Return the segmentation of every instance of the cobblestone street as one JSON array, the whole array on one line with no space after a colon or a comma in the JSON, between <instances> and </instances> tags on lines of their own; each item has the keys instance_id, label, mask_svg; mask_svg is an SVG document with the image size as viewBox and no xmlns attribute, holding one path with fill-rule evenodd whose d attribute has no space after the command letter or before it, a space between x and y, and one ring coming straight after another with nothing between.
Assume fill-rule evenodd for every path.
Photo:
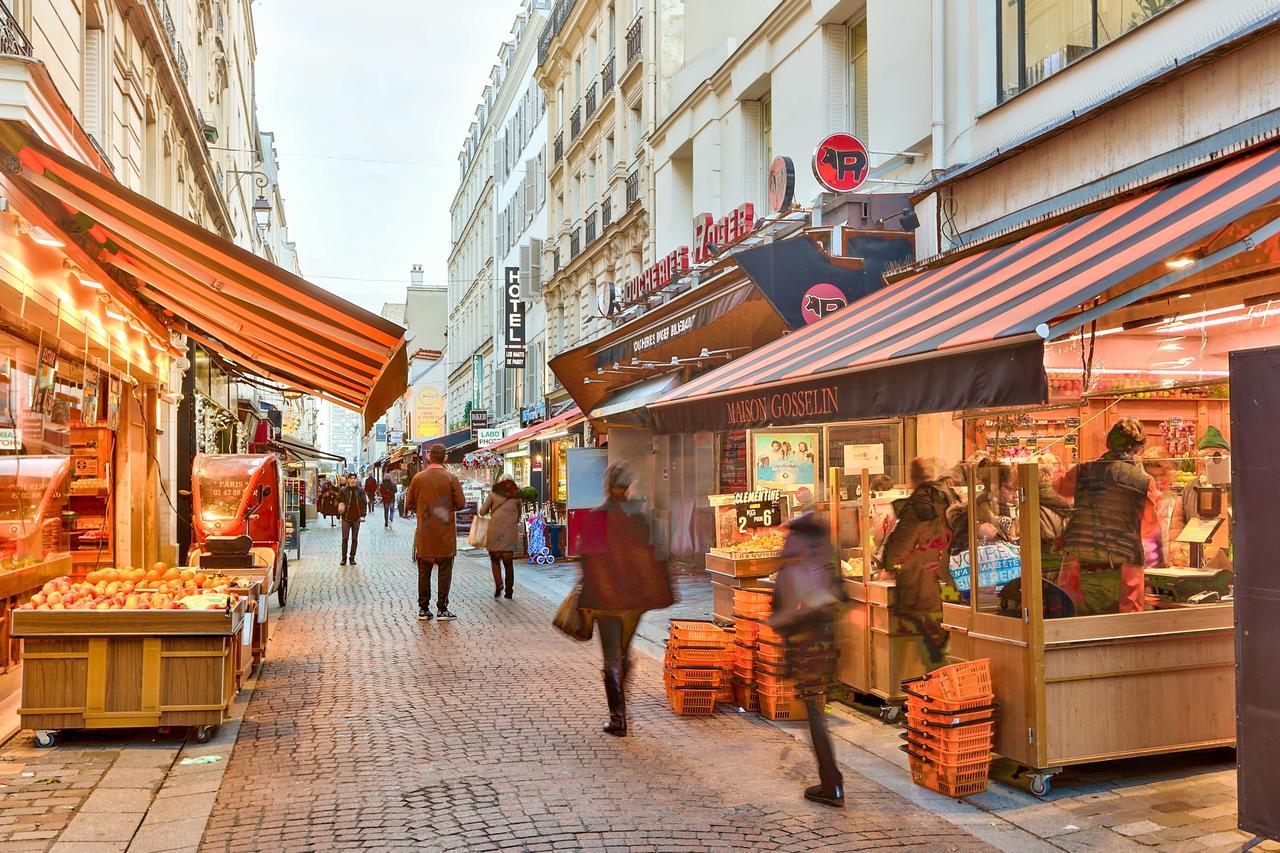
<instances>
[{"instance_id":1,"label":"cobblestone street","mask_svg":"<svg viewBox=\"0 0 1280 853\"><path fill-rule=\"evenodd\" d=\"M549 626L554 606L518 587L514 601L494 600L487 562L463 555L456 566L451 608L460 616L455 623L419 623L415 617L415 575L407 557L410 526L401 520L391 532L376 526L365 529L357 568L339 568L335 535L323 526L308 535L306 567L294 581L289 613L276 634L204 838L203 850L448 849L869 849L899 847L938 850L980 850L980 842L855 773L845 777L850 808L840 812L806 803L799 794L815 773L805 745L757 718L722 713L710 719L677 718L665 704L657 662L642 656L630 690L634 736L618 741L599 732L605 713L596 646L569 642Z\"/></svg>"}]
</instances>

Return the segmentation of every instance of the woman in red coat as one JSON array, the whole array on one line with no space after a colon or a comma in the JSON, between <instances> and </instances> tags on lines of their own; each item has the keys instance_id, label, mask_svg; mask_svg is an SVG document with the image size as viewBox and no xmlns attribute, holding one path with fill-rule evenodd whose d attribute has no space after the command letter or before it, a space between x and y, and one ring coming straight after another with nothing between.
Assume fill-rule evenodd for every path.
<instances>
[{"instance_id":1,"label":"woman in red coat","mask_svg":"<svg viewBox=\"0 0 1280 853\"><path fill-rule=\"evenodd\" d=\"M669 607L673 602L672 585L666 566L657 559L650 543L649 524L645 515L627 510L625 502L634 478L629 465L619 462L608 466L604 475L605 501L589 513L584 522L580 548L584 559L580 606L595 623L600 637L603 657L603 677L610 718L603 731L614 736L626 736L625 681L628 665L628 649L639 621L645 611Z\"/></svg>"}]
</instances>

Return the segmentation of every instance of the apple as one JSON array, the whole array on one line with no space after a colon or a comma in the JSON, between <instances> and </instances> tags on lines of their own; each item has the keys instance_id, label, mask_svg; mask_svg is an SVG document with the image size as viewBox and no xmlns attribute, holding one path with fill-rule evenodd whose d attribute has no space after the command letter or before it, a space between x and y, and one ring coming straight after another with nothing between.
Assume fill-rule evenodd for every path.
<instances>
[{"instance_id":1,"label":"apple","mask_svg":"<svg viewBox=\"0 0 1280 853\"><path fill-rule=\"evenodd\" d=\"M96 605L95 610L102 611L111 609L110 603L106 601L102 601Z\"/></svg>"},{"instance_id":2,"label":"apple","mask_svg":"<svg viewBox=\"0 0 1280 853\"><path fill-rule=\"evenodd\" d=\"M51 607L47 604L42 603L37 606L35 610L44 611L50 611Z\"/></svg>"},{"instance_id":3,"label":"apple","mask_svg":"<svg viewBox=\"0 0 1280 853\"><path fill-rule=\"evenodd\" d=\"M40 606L44 604L46 600L46 596L42 593L35 593L31 598L31 602L37 606Z\"/></svg>"},{"instance_id":4,"label":"apple","mask_svg":"<svg viewBox=\"0 0 1280 853\"><path fill-rule=\"evenodd\" d=\"M52 591L46 597L46 602L52 606L63 604L63 597L60 592Z\"/></svg>"},{"instance_id":5,"label":"apple","mask_svg":"<svg viewBox=\"0 0 1280 853\"><path fill-rule=\"evenodd\" d=\"M51 605L51 609L56 611L59 610L65 610L66 608L61 602Z\"/></svg>"},{"instance_id":6,"label":"apple","mask_svg":"<svg viewBox=\"0 0 1280 853\"><path fill-rule=\"evenodd\" d=\"M140 601L138 595L129 595L123 603L123 608L129 610L138 609Z\"/></svg>"}]
</instances>

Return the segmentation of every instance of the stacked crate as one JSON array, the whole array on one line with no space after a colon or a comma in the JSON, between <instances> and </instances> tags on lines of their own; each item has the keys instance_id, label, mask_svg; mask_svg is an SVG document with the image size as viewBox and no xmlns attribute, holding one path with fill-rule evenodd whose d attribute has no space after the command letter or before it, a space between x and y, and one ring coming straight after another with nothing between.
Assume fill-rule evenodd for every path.
<instances>
[{"instance_id":1,"label":"stacked crate","mask_svg":"<svg viewBox=\"0 0 1280 853\"><path fill-rule=\"evenodd\" d=\"M909 755L913 781L950 797L961 797L985 791L991 763L996 708L988 658L945 666L919 678L902 682L907 698L906 732L902 736L907 742L903 748Z\"/></svg>"},{"instance_id":2,"label":"stacked crate","mask_svg":"<svg viewBox=\"0 0 1280 853\"><path fill-rule=\"evenodd\" d=\"M672 709L679 715L694 716L709 716L713 713L715 704L731 687L727 682L726 671L732 664L733 633L722 629L710 621L688 620L671 620L664 665L664 682Z\"/></svg>"}]
</instances>

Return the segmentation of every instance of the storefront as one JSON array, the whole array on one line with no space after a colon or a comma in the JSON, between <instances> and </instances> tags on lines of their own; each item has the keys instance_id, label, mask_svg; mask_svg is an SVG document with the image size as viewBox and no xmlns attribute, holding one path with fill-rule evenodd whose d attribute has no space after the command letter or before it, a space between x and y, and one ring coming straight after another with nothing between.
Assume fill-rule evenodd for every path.
<instances>
[{"instance_id":1,"label":"storefront","mask_svg":"<svg viewBox=\"0 0 1280 853\"><path fill-rule=\"evenodd\" d=\"M854 605L842 626L841 679L862 692L893 692L899 677L952 660L991 658L1001 710L996 750L1033 770L1033 791L1044 793L1053 772L1071 764L1234 743L1231 492L1223 477L1230 448L1226 352L1280 343L1270 319L1279 295L1280 224L1273 206L1280 197L1280 149L1269 146L1113 201L1110 205L904 270L887 288L817 324L686 383L649 407L658 432L679 433L690 429L749 430L754 485L779 482L799 497L809 486L808 468L797 457L801 441L825 444L813 475L815 495L857 509L840 513L836 532ZM855 428L902 418L899 463L916 456L940 460L967 508L966 545L953 549L935 631L945 632L944 656L931 651L920 626L905 626L895 605L895 577L874 572L880 528L865 445L883 445L888 474L890 435L861 433L840 454L809 425L856 421ZM1146 439L1151 527L1143 527L1143 565L1124 575L1106 614L1086 597L1041 509L1054 510L1055 467L1100 457L1110 428L1122 418L1136 418ZM1099 707L1108 709L1096 726L1079 721ZM901 466L892 485L906 486Z\"/></svg>"}]
</instances>

